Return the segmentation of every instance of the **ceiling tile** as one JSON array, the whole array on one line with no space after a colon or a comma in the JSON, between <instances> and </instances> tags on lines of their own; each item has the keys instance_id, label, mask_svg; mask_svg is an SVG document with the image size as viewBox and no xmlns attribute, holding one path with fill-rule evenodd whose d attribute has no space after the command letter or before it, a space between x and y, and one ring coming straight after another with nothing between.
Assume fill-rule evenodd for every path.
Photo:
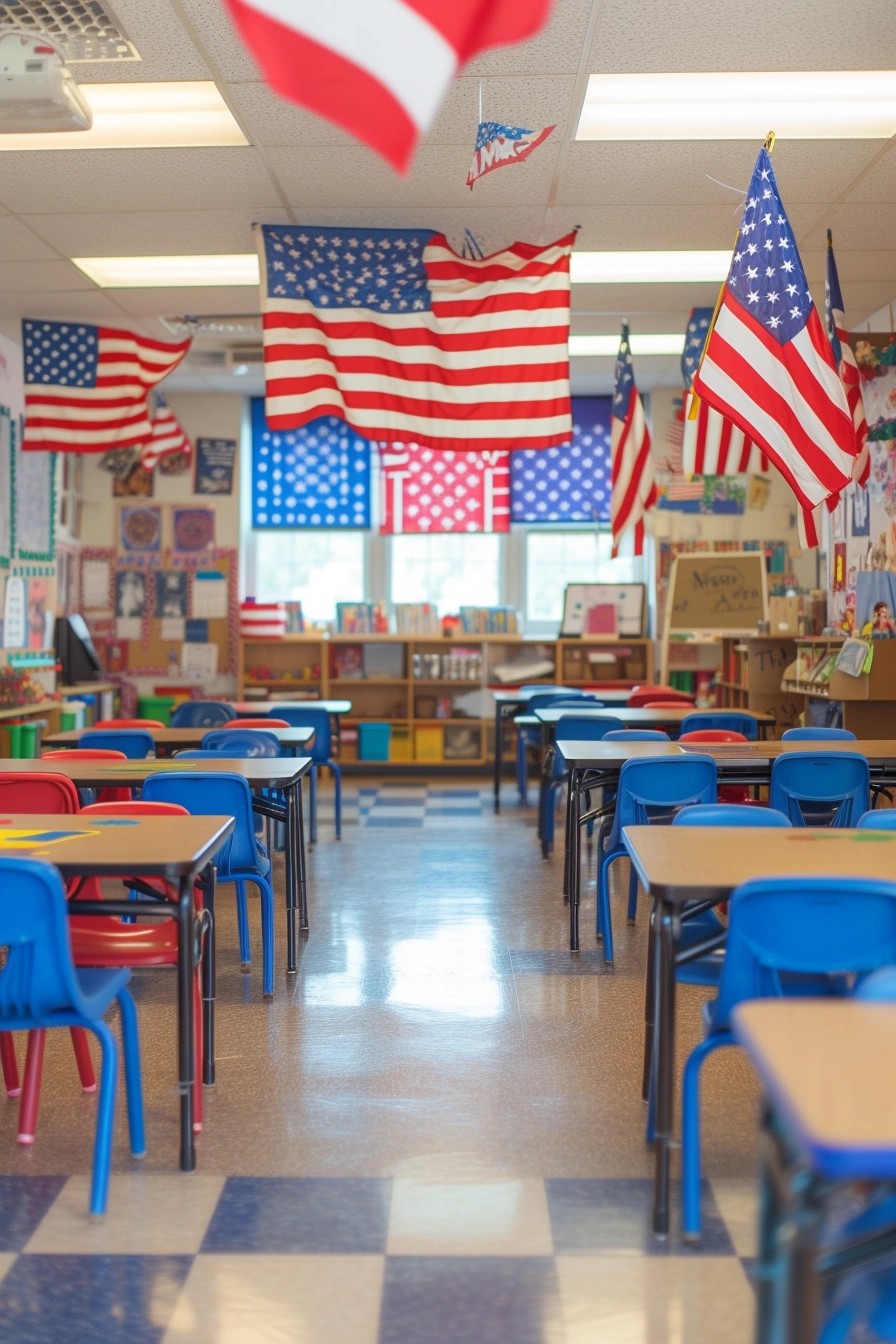
<instances>
[{"instance_id":1,"label":"ceiling tile","mask_svg":"<svg viewBox=\"0 0 896 1344\"><path fill-rule=\"evenodd\" d=\"M146 317L158 315L181 316L187 314L197 315L256 314L260 311L260 292L257 287L239 286L224 288L208 286L192 288L126 289L115 290L115 300L123 312L139 317Z\"/></svg>"},{"instance_id":2,"label":"ceiling tile","mask_svg":"<svg viewBox=\"0 0 896 1344\"><path fill-rule=\"evenodd\" d=\"M256 80L260 78L258 67L245 47L241 38L237 33L221 0L181 0L182 7L194 28L201 46L225 80Z\"/></svg>"},{"instance_id":3,"label":"ceiling tile","mask_svg":"<svg viewBox=\"0 0 896 1344\"><path fill-rule=\"evenodd\" d=\"M21 293L3 293L0 297L0 317L7 320L22 318L66 319L108 323L112 325L120 325L126 321L125 316L114 300L94 288L89 290L65 292L59 291L50 294L33 290Z\"/></svg>"},{"instance_id":4,"label":"ceiling tile","mask_svg":"<svg viewBox=\"0 0 896 1344\"><path fill-rule=\"evenodd\" d=\"M114 0L114 11L123 29L141 57L139 61L80 62L72 67L78 82L132 82L170 80L192 80L213 78L212 72L181 21L176 7L167 0ZM223 4L216 7L223 13Z\"/></svg>"},{"instance_id":5,"label":"ceiling tile","mask_svg":"<svg viewBox=\"0 0 896 1344\"><path fill-rule=\"evenodd\" d=\"M63 260L44 262L16 262L0 259L0 296L15 293L52 293L82 290L91 290L95 287L80 270L68 261Z\"/></svg>"},{"instance_id":6,"label":"ceiling tile","mask_svg":"<svg viewBox=\"0 0 896 1344\"><path fill-rule=\"evenodd\" d=\"M7 214L0 214L0 261L8 262L50 260L58 257L59 252L33 232L27 223Z\"/></svg>"},{"instance_id":7,"label":"ceiling tile","mask_svg":"<svg viewBox=\"0 0 896 1344\"><path fill-rule=\"evenodd\" d=\"M581 60L583 47L593 7L602 15L604 0L555 0L549 22L542 32L525 43L486 51L465 67L463 73L476 78L525 74L576 73Z\"/></svg>"},{"instance_id":8,"label":"ceiling tile","mask_svg":"<svg viewBox=\"0 0 896 1344\"><path fill-rule=\"evenodd\" d=\"M127 256L158 255L161 248L164 255L181 255L249 252L255 249L252 222L289 223L287 211L269 208L260 213L255 208L238 210L143 213L139 212L96 214L44 214L29 216L24 220L41 238L70 256ZM4 221L0 216L0 251L6 255L2 245Z\"/></svg>"}]
</instances>

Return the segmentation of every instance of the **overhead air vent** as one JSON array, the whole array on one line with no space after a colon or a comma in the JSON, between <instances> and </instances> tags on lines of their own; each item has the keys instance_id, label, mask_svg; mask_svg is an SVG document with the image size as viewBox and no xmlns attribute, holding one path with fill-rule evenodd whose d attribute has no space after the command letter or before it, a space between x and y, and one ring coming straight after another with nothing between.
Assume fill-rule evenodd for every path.
<instances>
[{"instance_id":1,"label":"overhead air vent","mask_svg":"<svg viewBox=\"0 0 896 1344\"><path fill-rule=\"evenodd\" d=\"M67 62L137 60L141 58L109 6L96 0L6 0L0 7L0 36L6 31L12 30L49 40Z\"/></svg>"},{"instance_id":2,"label":"overhead air vent","mask_svg":"<svg viewBox=\"0 0 896 1344\"><path fill-rule=\"evenodd\" d=\"M226 350L226 363L229 368L245 371L246 367L257 367L262 365L264 361L264 354L262 345L255 346L233 347Z\"/></svg>"},{"instance_id":3,"label":"overhead air vent","mask_svg":"<svg viewBox=\"0 0 896 1344\"><path fill-rule=\"evenodd\" d=\"M160 318L161 322L171 334L181 339L189 337L260 337L262 329L261 316L250 314L236 315L217 315L213 316L189 315Z\"/></svg>"}]
</instances>

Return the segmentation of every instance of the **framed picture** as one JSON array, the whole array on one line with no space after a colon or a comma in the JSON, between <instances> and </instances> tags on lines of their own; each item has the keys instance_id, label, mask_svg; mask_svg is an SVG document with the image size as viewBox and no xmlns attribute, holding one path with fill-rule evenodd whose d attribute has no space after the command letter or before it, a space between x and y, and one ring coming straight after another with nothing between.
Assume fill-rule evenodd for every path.
<instances>
[{"instance_id":1,"label":"framed picture","mask_svg":"<svg viewBox=\"0 0 896 1344\"><path fill-rule=\"evenodd\" d=\"M197 438L196 443L196 451L194 493L202 495L228 495L232 494L234 469L236 450L236 441L228 439Z\"/></svg>"},{"instance_id":2,"label":"framed picture","mask_svg":"<svg viewBox=\"0 0 896 1344\"><path fill-rule=\"evenodd\" d=\"M642 637L645 633L646 612L645 599L645 585L640 583L615 584L593 583L572 583L565 588L561 637Z\"/></svg>"}]
</instances>

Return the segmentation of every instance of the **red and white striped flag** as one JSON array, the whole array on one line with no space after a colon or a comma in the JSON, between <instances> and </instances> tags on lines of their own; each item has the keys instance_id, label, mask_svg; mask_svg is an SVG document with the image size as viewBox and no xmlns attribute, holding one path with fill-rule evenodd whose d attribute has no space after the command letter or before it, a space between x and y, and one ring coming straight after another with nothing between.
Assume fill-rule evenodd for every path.
<instances>
[{"instance_id":1,"label":"red and white striped flag","mask_svg":"<svg viewBox=\"0 0 896 1344\"><path fill-rule=\"evenodd\" d=\"M553 0L452 0L438 5L431 0L224 0L237 27L273 89L283 97L307 107L370 146L400 172L406 172L419 139L431 127L443 99L460 67L482 50L521 42L537 33L547 21Z\"/></svg>"},{"instance_id":2,"label":"red and white striped flag","mask_svg":"<svg viewBox=\"0 0 896 1344\"><path fill-rule=\"evenodd\" d=\"M552 447L572 441L568 348L570 300L569 264L574 234L546 246L516 243L483 259L461 258L442 236L425 230L325 228L275 225L260 229L267 423L272 430L296 429L321 416L336 415L368 440L464 451Z\"/></svg>"},{"instance_id":3,"label":"red and white striped flag","mask_svg":"<svg viewBox=\"0 0 896 1344\"><path fill-rule=\"evenodd\" d=\"M192 455L192 445L176 417L164 397L157 394L151 422L152 434L149 442L142 445L140 452L141 463L146 470L152 470L162 458L181 453L188 457Z\"/></svg>"},{"instance_id":4,"label":"red and white striped flag","mask_svg":"<svg viewBox=\"0 0 896 1344\"><path fill-rule=\"evenodd\" d=\"M627 323L622 326L621 342L615 368L611 423L612 488L611 505L612 555L617 555L622 534L631 526L634 531L634 555L643 554L645 512L656 503L657 495L651 451L651 440L641 400L635 384Z\"/></svg>"},{"instance_id":5,"label":"red and white striped flag","mask_svg":"<svg viewBox=\"0 0 896 1344\"><path fill-rule=\"evenodd\" d=\"M700 399L693 419L691 413L694 396L692 392L686 395L682 455L682 469L684 474L725 475L744 473L760 474L768 471L768 462L760 450L738 427Z\"/></svg>"},{"instance_id":6,"label":"red and white striped flag","mask_svg":"<svg viewBox=\"0 0 896 1344\"><path fill-rule=\"evenodd\" d=\"M381 533L385 535L409 533L500 533L510 531L510 452L439 452L416 445L396 445L380 446L383 500Z\"/></svg>"},{"instance_id":7,"label":"red and white striped flag","mask_svg":"<svg viewBox=\"0 0 896 1344\"><path fill-rule=\"evenodd\" d=\"M190 346L189 340L171 346L124 331L76 322L23 320L25 371L26 417L23 449L90 453L143 445L152 435L148 404L149 391L180 363Z\"/></svg>"},{"instance_id":8,"label":"red and white striped flag","mask_svg":"<svg viewBox=\"0 0 896 1344\"><path fill-rule=\"evenodd\" d=\"M694 391L754 441L789 483L801 508L812 509L850 482L855 455L855 430L831 346L810 294L792 231L780 200L768 152L763 148L759 153L720 309L694 380Z\"/></svg>"}]
</instances>

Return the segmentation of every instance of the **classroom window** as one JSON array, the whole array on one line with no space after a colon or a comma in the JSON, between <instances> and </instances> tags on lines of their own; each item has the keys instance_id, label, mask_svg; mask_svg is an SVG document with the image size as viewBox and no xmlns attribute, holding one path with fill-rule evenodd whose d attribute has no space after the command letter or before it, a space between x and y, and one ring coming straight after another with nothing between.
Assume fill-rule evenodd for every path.
<instances>
[{"instance_id":1,"label":"classroom window","mask_svg":"<svg viewBox=\"0 0 896 1344\"><path fill-rule=\"evenodd\" d=\"M301 600L305 621L333 621L337 602L362 600L365 596L365 573L364 534L359 532L315 532L287 533L256 530L253 535L255 564L253 596L259 601Z\"/></svg>"},{"instance_id":2,"label":"classroom window","mask_svg":"<svg viewBox=\"0 0 896 1344\"><path fill-rule=\"evenodd\" d=\"M500 601L501 538L495 534L394 536L390 541L391 581L391 601L396 602L433 602L440 615L458 612L461 605L496 606Z\"/></svg>"},{"instance_id":3,"label":"classroom window","mask_svg":"<svg viewBox=\"0 0 896 1344\"><path fill-rule=\"evenodd\" d=\"M542 622L551 623L559 630L562 619L564 590L568 583L606 582L642 582L643 564L640 557L623 556L611 559L612 540L609 531L588 528L577 531L530 531L526 538L526 623Z\"/></svg>"}]
</instances>

